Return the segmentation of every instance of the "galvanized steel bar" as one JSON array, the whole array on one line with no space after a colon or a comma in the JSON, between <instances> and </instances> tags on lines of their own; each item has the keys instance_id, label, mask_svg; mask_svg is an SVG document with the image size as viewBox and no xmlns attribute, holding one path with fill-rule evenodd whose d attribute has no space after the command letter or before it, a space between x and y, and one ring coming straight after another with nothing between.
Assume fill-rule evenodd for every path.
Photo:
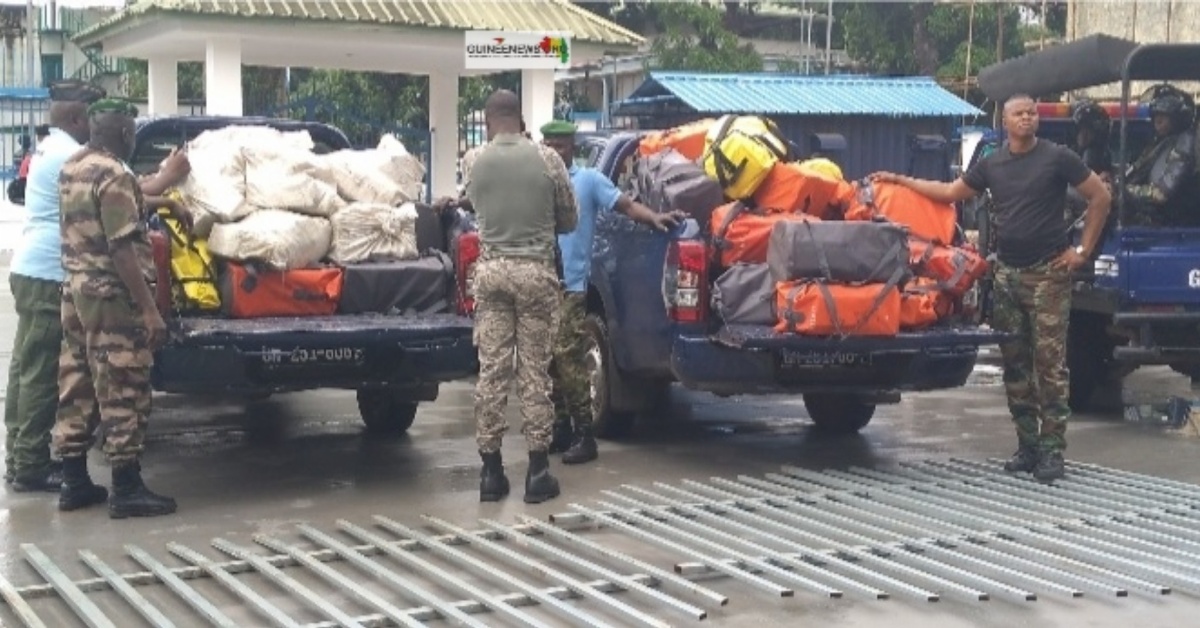
<instances>
[{"instance_id":1,"label":"galvanized steel bar","mask_svg":"<svg viewBox=\"0 0 1200 628\"><path fill-rule=\"evenodd\" d=\"M299 564L308 568L335 586L378 610L384 617L409 628L420 628L423 624L389 602L338 571L315 559L301 549L267 536L259 535L254 537L254 541L272 550L295 558Z\"/></svg>"},{"instance_id":2,"label":"galvanized steel bar","mask_svg":"<svg viewBox=\"0 0 1200 628\"><path fill-rule=\"evenodd\" d=\"M300 624L237 578L225 571L213 561L193 550L177 543L169 543L167 547L169 551L185 561L195 564L206 572L217 582L248 602L263 615L277 625L289 628L298 628Z\"/></svg>"},{"instance_id":3,"label":"galvanized steel bar","mask_svg":"<svg viewBox=\"0 0 1200 628\"><path fill-rule=\"evenodd\" d=\"M666 549L673 550L697 560L722 573L751 585L771 592L781 597L790 597L794 594L793 590L746 571L741 565L727 565L719 559L705 554L689 547L641 529L606 514L592 510L580 505L572 503L569 507L597 522L623 531L634 537Z\"/></svg>"},{"instance_id":4,"label":"galvanized steel bar","mask_svg":"<svg viewBox=\"0 0 1200 628\"><path fill-rule=\"evenodd\" d=\"M1189 495L1196 499L1200 499L1200 486L1167 479L1110 468L1102 467L1088 463L1068 460L1066 464L1067 469L1073 472L1085 473L1097 477L1104 477L1127 484L1135 486L1142 486L1159 490L1170 490L1185 495Z\"/></svg>"},{"instance_id":5,"label":"galvanized steel bar","mask_svg":"<svg viewBox=\"0 0 1200 628\"><path fill-rule=\"evenodd\" d=\"M155 607L120 575L95 554L86 550L81 550L79 553L82 560L111 585L113 589L147 621L157 628L174 628L174 624L160 611Z\"/></svg>"},{"instance_id":6,"label":"galvanized steel bar","mask_svg":"<svg viewBox=\"0 0 1200 628\"><path fill-rule=\"evenodd\" d=\"M273 582L282 589L301 599L311 607L321 612L344 628L364 628L354 618L326 600L303 584L293 579L248 548L241 547L221 538L212 539L213 547L234 557L247 561L261 574Z\"/></svg>"},{"instance_id":7,"label":"galvanized steel bar","mask_svg":"<svg viewBox=\"0 0 1200 628\"><path fill-rule=\"evenodd\" d=\"M671 607L696 620L703 620L708 616L706 611L670 596L663 592L644 585L632 578L621 575L604 566L573 555L561 549L537 539L528 534L516 532L509 527L488 519L482 519L481 523L517 544L536 551L544 555L577 565L600 577L605 578L614 583L626 585L629 591L635 592Z\"/></svg>"},{"instance_id":8,"label":"galvanized steel bar","mask_svg":"<svg viewBox=\"0 0 1200 628\"><path fill-rule=\"evenodd\" d=\"M210 602L185 583L176 574L136 546L126 545L125 550L133 559L149 570L169 588L178 595L202 616L213 624L221 628L238 628L237 624L227 617Z\"/></svg>"},{"instance_id":9,"label":"galvanized steel bar","mask_svg":"<svg viewBox=\"0 0 1200 628\"><path fill-rule=\"evenodd\" d=\"M81 620L90 628L116 628L115 624L106 618L101 610L75 585L74 581L60 570L49 557L33 544L23 542L20 546L32 567L56 589L62 598Z\"/></svg>"},{"instance_id":10,"label":"galvanized steel bar","mask_svg":"<svg viewBox=\"0 0 1200 628\"><path fill-rule=\"evenodd\" d=\"M584 549L594 557L619 561L650 576L659 581L660 585L671 585L682 591L707 599L721 606L727 605L728 597L685 579L677 575L601 545L577 535L524 515L518 515L519 519L532 529L578 548Z\"/></svg>"},{"instance_id":11,"label":"galvanized steel bar","mask_svg":"<svg viewBox=\"0 0 1200 628\"><path fill-rule=\"evenodd\" d=\"M322 532L305 524L300 524L298 528L301 534L310 540L335 551L350 563L416 598L438 611L442 618L475 628L483 628L484 624L468 616L418 585L375 562L345 544Z\"/></svg>"},{"instance_id":12,"label":"galvanized steel bar","mask_svg":"<svg viewBox=\"0 0 1200 628\"><path fill-rule=\"evenodd\" d=\"M46 628L45 624L40 620L35 612L16 587L0 573L0 595L12 610L27 628Z\"/></svg>"}]
</instances>

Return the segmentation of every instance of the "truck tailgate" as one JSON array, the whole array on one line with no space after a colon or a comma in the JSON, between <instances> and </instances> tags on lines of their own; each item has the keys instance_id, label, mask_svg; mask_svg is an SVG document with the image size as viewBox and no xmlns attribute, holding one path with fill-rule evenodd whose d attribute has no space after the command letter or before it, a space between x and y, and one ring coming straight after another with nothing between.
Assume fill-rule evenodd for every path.
<instances>
[{"instance_id":1,"label":"truck tailgate","mask_svg":"<svg viewBox=\"0 0 1200 628\"><path fill-rule=\"evenodd\" d=\"M920 331L902 332L896 336L883 338L854 336L843 338L828 338L776 333L770 326L754 325L726 325L714 336L714 340L731 347L750 349L787 349L832 352L906 352L939 348L972 347L997 343L1003 337L994 330L974 326L935 328Z\"/></svg>"},{"instance_id":2,"label":"truck tailgate","mask_svg":"<svg viewBox=\"0 0 1200 628\"><path fill-rule=\"evenodd\" d=\"M189 318L178 319L179 340L184 344L204 344L214 341L239 343L243 341L259 342L265 339L307 341L319 338L333 341L376 342L424 340L448 337L459 338L470 338L473 332L473 322L471 318L447 314L416 316L395 316L362 314L307 317L291 317L244 319Z\"/></svg>"}]
</instances>

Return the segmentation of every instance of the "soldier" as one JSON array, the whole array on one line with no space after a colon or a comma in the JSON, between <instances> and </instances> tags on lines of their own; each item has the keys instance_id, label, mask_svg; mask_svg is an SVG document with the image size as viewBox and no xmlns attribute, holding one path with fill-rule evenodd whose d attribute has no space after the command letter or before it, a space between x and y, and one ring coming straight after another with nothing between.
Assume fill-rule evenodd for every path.
<instances>
[{"instance_id":1,"label":"soldier","mask_svg":"<svg viewBox=\"0 0 1200 628\"><path fill-rule=\"evenodd\" d=\"M993 322L998 331L1014 334L1016 338L1001 345L1008 402L1018 436L1018 450L1004 466L1007 472L1031 472L1038 481L1049 482L1064 476L1065 433L1070 411L1067 404L1068 374L1065 364L1065 345L1070 308L1071 273L1086 264L1096 247L1110 207L1110 193L1098 176L1070 149L1036 137L1038 122L1035 101L1026 95L1011 96L1003 105L1003 122L1008 141L952 183L921 180L888 172L871 175L873 180L897 182L936 201L951 203L962 201L990 189L995 208L997 252ZM1075 187L1088 202L1081 245L1071 248L1068 237L1069 222L1062 211L1068 186Z\"/></svg>"},{"instance_id":2,"label":"soldier","mask_svg":"<svg viewBox=\"0 0 1200 628\"><path fill-rule=\"evenodd\" d=\"M1126 198L1130 205L1130 223L1146 225L1188 227L1200 225L1200 217L1193 202L1200 194L1200 180L1196 174L1195 136L1191 128L1195 115L1195 104L1190 95L1168 84L1159 84L1149 90L1151 97L1149 107L1155 131L1155 140L1130 167L1126 179Z\"/></svg>"},{"instance_id":3,"label":"soldier","mask_svg":"<svg viewBox=\"0 0 1200 628\"><path fill-rule=\"evenodd\" d=\"M543 142L557 153L568 168L579 210L578 224L574 231L559 236L558 243L561 251L565 290L559 315L560 319L551 369L556 420L550 452L563 452L562 461L566 464L578 464L594 460L598 455L592 427L592 403L589 376L586 368L587 338L583 325L586 314L586 296L595 226L600 213L615 210L661 231L669 231L687 216L679 211L661 214L621 193L609 179L595 169L578 167L574 162L576 126L568 121L553 121L541 127Z\"/></svg>"},{"instance_id":4,"label":"soldier","mask_svg":"<svg viewBox=\"0 0 1200 628\"><path fill-rule=\"evenodd\" d=\"M136 108L125 100L106 99L89 106L90 139L87 145L64 164L60 181L61 207L62 261L66 276L62 297L63 342L59 373L59 402L54 434L54 446L64 460L64 479L59 502L60 510L69 511L105 502L107 490L93 483L86 467L86 455L99 424L106 428L104 450L112 466L113 493L109 505L110 518L172 514L176 509L175 500L152 493L143 483L138 462L151 403L150 370L154 351L166 341L166 327L146 279L154 276L141 189L125 162L134 149Z\"/></svg>"},{"instance_id":5,"label":"soldier","mask_svg":"<svg viewBox=\"0 0 1200 628\"><path fill-rule=\"evenodd\" d=\"M508 392L515 378L522 405L523 429L529 453L524 501L537 504L559 495L559 482L549 473L548 450L553 419L549 370L561 288L555 268L555 235L573 230L577 222L576 205L569 175L562 161L553 151L522 136L520 102L514 93L501 89L490 96L485 105L488 142L465 173L466 195L477 216L482 251L473 282L475 298L475 342L479 352L480 370L475 397L477 440L483 463L480 486L480 501L497 501L509 493L509 483L504 473L500 448L507 426L504 415Z\"/></svg>"},{"instance_id":6,"label":"soldier","mask_svg":"<svg viewBox=\"0 0 1200 628\"><path fill-rule=\"evenodd\" d=\"M1085 98L1072 106L1072 120L1075 126L1076 134L1075 150L1087 166L1107 182L1111 177L1113 165L1109 143L1110 139L1111 121L1106 111L1096 103Z\"/></svg>"}]
</instances>

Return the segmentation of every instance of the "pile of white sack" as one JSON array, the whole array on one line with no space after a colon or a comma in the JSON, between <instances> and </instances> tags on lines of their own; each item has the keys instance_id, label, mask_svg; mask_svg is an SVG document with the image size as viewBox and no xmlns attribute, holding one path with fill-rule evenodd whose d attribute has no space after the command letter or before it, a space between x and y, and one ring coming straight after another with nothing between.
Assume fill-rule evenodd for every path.
<instances>
[{"instance_id":1,"label":"pile of white sack","mask_svg":"<svg viewBox=\"0 0 1200 628\"><path fill-rule=\"evenodd\" d=\"M417 259L415 226L417 213L414 204L424 188L425 167L393 135L385 135L374 150L343 150L321 155L314 153L314 143L307 131L283 132L264 126L231 126L199 134L187 147L192 172L179 189L184 203L194 216L196 236L208 238L208 249L216 256L240 262L260 262L278 270L308 267L326 258L340 264L386 259Z\"/></svg>"}]
</instances>

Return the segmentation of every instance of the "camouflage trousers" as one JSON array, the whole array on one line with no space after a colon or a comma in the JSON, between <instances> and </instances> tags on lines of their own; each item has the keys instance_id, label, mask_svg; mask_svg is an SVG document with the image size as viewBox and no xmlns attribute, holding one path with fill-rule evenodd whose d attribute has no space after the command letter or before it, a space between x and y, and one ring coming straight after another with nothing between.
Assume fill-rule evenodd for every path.
<instances>
[{"instance_id":1,"label":"camouflage trousers","mask_svg":"<svg viewBox=\"0 0 1200 628\"><path fill-rule=\"evenodd\" d=\"M1008 404L1021 445L1059 452L1066 448L1065 434L1070 413L1068 404L1069 374L1066 365L1066 342L1071 299L1070 273L1065 269L1056 269L1045 263L1026 268L1018 268L996 263L993 324L998 331L1015 334L1016 338L1000 345L1004 366L1004 379Z\"/></svg>"},{"instance_id":2,"label":"camouflage trousers","mask_svg":"<svg viewBox=\"0 0 1200 628\"><path fill-rule=\"evenodd\" d=\"M104 451L110 462L116 465L136 460L141 452L144 434L151 407L150 373L153 357L138 308L126 297L95 298L66 288L62 300L62 323L64 335L59 363L59 399L53 439L55 449L63 458L84 456L93 442L96 429L101 426L105 433Z\"/></svg>"},{"instance_id":3,"label":"camouflage trousers","mask_svg":"<svg viewBox=\"0 0 1200 628\"><path fill-rule=\"evenodd\" d=\"M474 275L475 313L474 342L478 349L480 371L475 393L475 412L478 448L482 452L498 451L508 426L504 416L509 392L515 380L522 407L523 431L529 451L546 451L549 446L554 415L551 399L552 383L549 374L561 295L559 279L551 262L519 259L497 259L478 262Z\"/></svg>"},{"instance_id":4,"label":"camouflage trousers","mask_svg":"<svg viewBox=\"0 0 1200 628\"><path fill-rule=\"evenodd\" d=\"M559 313L559 323L550 371L553 383L553 397L556 419L560 422L573 422L576 428L589 425L592 421L591 385L587 363L588 340L584 328L586 313L585 293L564 293Z\"/></svg>"}]
</instances>

